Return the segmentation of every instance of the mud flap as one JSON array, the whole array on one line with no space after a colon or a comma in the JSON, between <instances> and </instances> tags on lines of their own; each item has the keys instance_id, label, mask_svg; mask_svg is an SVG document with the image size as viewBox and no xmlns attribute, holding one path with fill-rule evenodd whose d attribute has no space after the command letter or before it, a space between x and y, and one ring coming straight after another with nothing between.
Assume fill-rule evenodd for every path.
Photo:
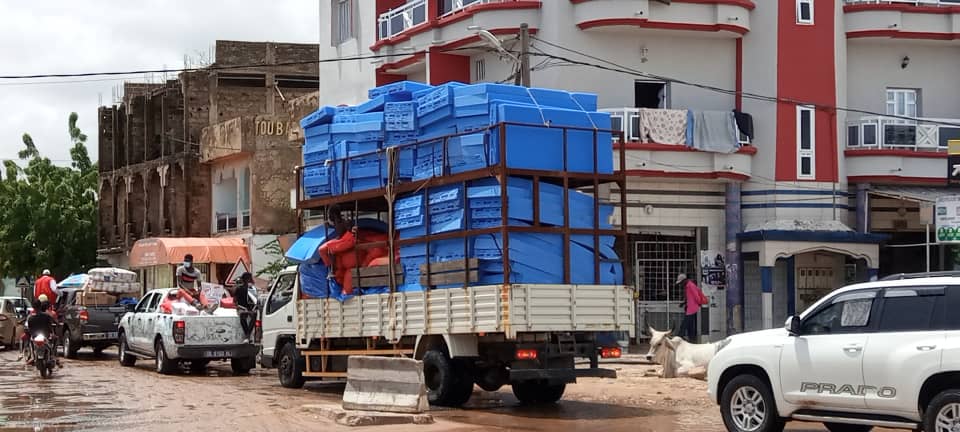
<instances>
[{"instance_id":1,"label":"mud flap","mask_svg":"<svg viewBox=\"0 0 960 432\"><path fill-rule=\"evenodd\" d=\"M342 405L344 409L406 413L421 413L428 410L429 406L422 362L413 359L364 356L350 356L348 360L347 384L344 392Z\"/></svg>"}]
</instances>

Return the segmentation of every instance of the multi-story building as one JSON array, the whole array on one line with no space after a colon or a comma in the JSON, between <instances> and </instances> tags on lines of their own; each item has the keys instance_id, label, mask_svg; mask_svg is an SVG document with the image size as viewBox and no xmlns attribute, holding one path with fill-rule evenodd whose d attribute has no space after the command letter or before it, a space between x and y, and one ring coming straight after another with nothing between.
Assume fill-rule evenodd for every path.
<instances>
[{"instance_id":1,"label":"multi-story building","mask_svg":"<svg viewBox=\"0 0 960 432\"><path fill-rule=\"evenodd\" d=\"M404 79L428 82L513 82L521 22L530 25L532 85L597 93L602 106L614 114L613 128L623 131L629 178L627 193L630 242L626 247L627 276L639 288L641 323L662 327L676 323L682 291L672 284L678 272L715 275L703 281L712 300L707 324L714 339L728 332L773 327L841 284L895 272L924 270L924 227L920 209L946 192L946 142L960 135L960 90L950 77L960 61L959 0L570 0L548 1L508 0L320 0L321 38L321 59L376 54L380 59L320 64L321 74L338 79L321 82L322 105L362 101L368 87ZM662 127L672 110L738 111L742 147L731 151L704 151L687 146L652 142L645 131ZM932 246L931 270L954 268L953 254L947 247ZM479 36L480 29L498 37L499 45ZM664 110L663 117L642 109Z\"/></svg>"},{"instance_id":2,"label":"multi-story building","mask_svg":"<svg viewBox=\"0 0 960 432\"><path fill-rule=\"evenodd\" d=\"M247 246L254 270L268 264L259 249L267 242L297 230L296 214L290 207L290 193L296 186L293 171L299 160L298 142L288 140L289 131L297 129L286 102L316 91L318 45L310 44L216 41L215 62L203 70L185 72L163 84L125 84L122 103L100 108L99 146L101 183L99 232L100 254L115 265L128 267L130 249L137 240L152 237L240 237ZM210 272L223 273L220 268Z\"/></svg>"}]
</instances>

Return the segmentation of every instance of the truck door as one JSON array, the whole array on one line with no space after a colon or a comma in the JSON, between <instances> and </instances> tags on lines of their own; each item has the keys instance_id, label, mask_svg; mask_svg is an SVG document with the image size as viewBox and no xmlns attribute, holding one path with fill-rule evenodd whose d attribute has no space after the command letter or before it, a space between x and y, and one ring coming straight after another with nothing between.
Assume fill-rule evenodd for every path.
<instances>
[{"instance_id":1,"label":"truck door","mask_svg":"<svg viewBox=\"0 0 960 432\"><path fill-rule=\"evenodd\" d=\"M137 351L143 351L150 352L151 348L145 340L147 332L146 327L146 316L151 304L155 304L160 295L159 293L153 292L142 298L134 310L133 316L130 317L129 323L129 332L127 342L130 347Z\"/></svg>"},{"instance_id":2,"label":"truck door","mask_svg":"<svg viewBox=\"0 0 960 432\"><path fill-rule=\"evenodd\" d=\"M285 334L296 334L296 322L295 318L296 304L293 300L295 291L296 273L281 273L275 282L263 310L262 328L263 332L263 356L272 358L275 353L276 343L279 336Z\"/></svg>"},{"instance_id":3,"label":"truck door","mask_svg":"<svg viewBox=\"0 0 960 432\"><path fill-rule=\"evenodd\" d=\"M866 404L862 391L864 386L863 355L870 331L875 327L878 306L876 290L865 290L841 294L827 301L803 319L799 336L788 338L781 352L781 385L784 399L789 403L803 407L825 406L852 409L866 409Z\"/></svg>"}]
</instances>

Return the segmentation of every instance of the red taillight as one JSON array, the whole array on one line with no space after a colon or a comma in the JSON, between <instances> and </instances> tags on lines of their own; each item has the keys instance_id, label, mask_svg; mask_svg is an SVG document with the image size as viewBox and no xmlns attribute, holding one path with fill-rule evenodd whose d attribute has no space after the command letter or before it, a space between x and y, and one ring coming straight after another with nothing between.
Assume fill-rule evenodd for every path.
<instances>
[{"instance_id":1,"label":"red taillight","mask_svg":"<svg viewBox=\"0 0 960 432\"><path fill-rule=\"evenodd\" d=\"M185 321L174 321L173 326L173 334L174 342L178 344L183 344L185 337Z\"/></svg>"},{"instance_id":2,"label":"red taillight","mask_svg":"<svg viewBox=\"0 0 960 432\"><path fill-rule=\"evenodd\" d=\"M536 360L538 355L537 350L533 349L518 349L516 352L516 360Z\"/></svg>"},{"instance_id":3,"label":"red taillight","mask_svg":"<svg viewBox=\"0 0 960 432\"><path fill-rule=\"evenodd\" d=\"M255 328L253 333L254 341L255 343L259 343L262 339L262 324L261 320L256 320L255 323Z\"/></svg>"},{"instance_id":4,"label":"red taillight","mask_svg":"<svg viewBox=\"0 0 960 432\"><path fill-rule=\"evenodd\" d=\"M89 314L87 310L81 310L79 313L79 319L82 321L89 321Z\"/></svg>"},{"instance_id":5,"label":"red taillight","mask_svg":"<svg viewBox=\"0 0 960 432\"><path fill-rule=\"evenodd\" d=\"M620 358L622 354L621 348L617 347L612 348L601 348L601 358Z\"/></svg>"},{"instance_id":6,"label":"red taillight","mask_svg":"<svg viewBox=\"0 0 960 432\"><path fill-rule=\"evenodd\" d=\"M39 347L45 346L46 342L45 338L35 338L33 341L34 345L38 346Z\"/></svg>"},{"instance_id":7,"label":"red taillight","mask_svg":"<svg viewBox=\"0 0 960 432\"><path fill-rule=\"evenodd\" d=\"M260 328L262 327L262 323L261 320L256 320L255 323L255 328Z\"/></svg>"}]
</instances>

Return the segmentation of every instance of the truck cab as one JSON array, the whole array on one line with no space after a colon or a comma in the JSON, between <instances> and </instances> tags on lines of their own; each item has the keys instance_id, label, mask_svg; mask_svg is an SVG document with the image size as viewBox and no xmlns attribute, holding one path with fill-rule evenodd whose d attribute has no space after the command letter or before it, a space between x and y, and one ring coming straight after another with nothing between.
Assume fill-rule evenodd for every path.
<instances>
[{"instance_id":1,"label":"truck cab","mask_svg":"<svg viewBox=\"0 0 960 432\"><path fill-rule=\"evenodd\" d=\"M276 367L275 361L279 356L278 348L282 348L283 344L296 342L296 318L295 285L297 277L297 266L292 266L283 270L274 280L270 288L266 299L261 308L261 320L263 324L262 349L260 362L262 367L267 368Z\"/></svg>"}]
</instances>

